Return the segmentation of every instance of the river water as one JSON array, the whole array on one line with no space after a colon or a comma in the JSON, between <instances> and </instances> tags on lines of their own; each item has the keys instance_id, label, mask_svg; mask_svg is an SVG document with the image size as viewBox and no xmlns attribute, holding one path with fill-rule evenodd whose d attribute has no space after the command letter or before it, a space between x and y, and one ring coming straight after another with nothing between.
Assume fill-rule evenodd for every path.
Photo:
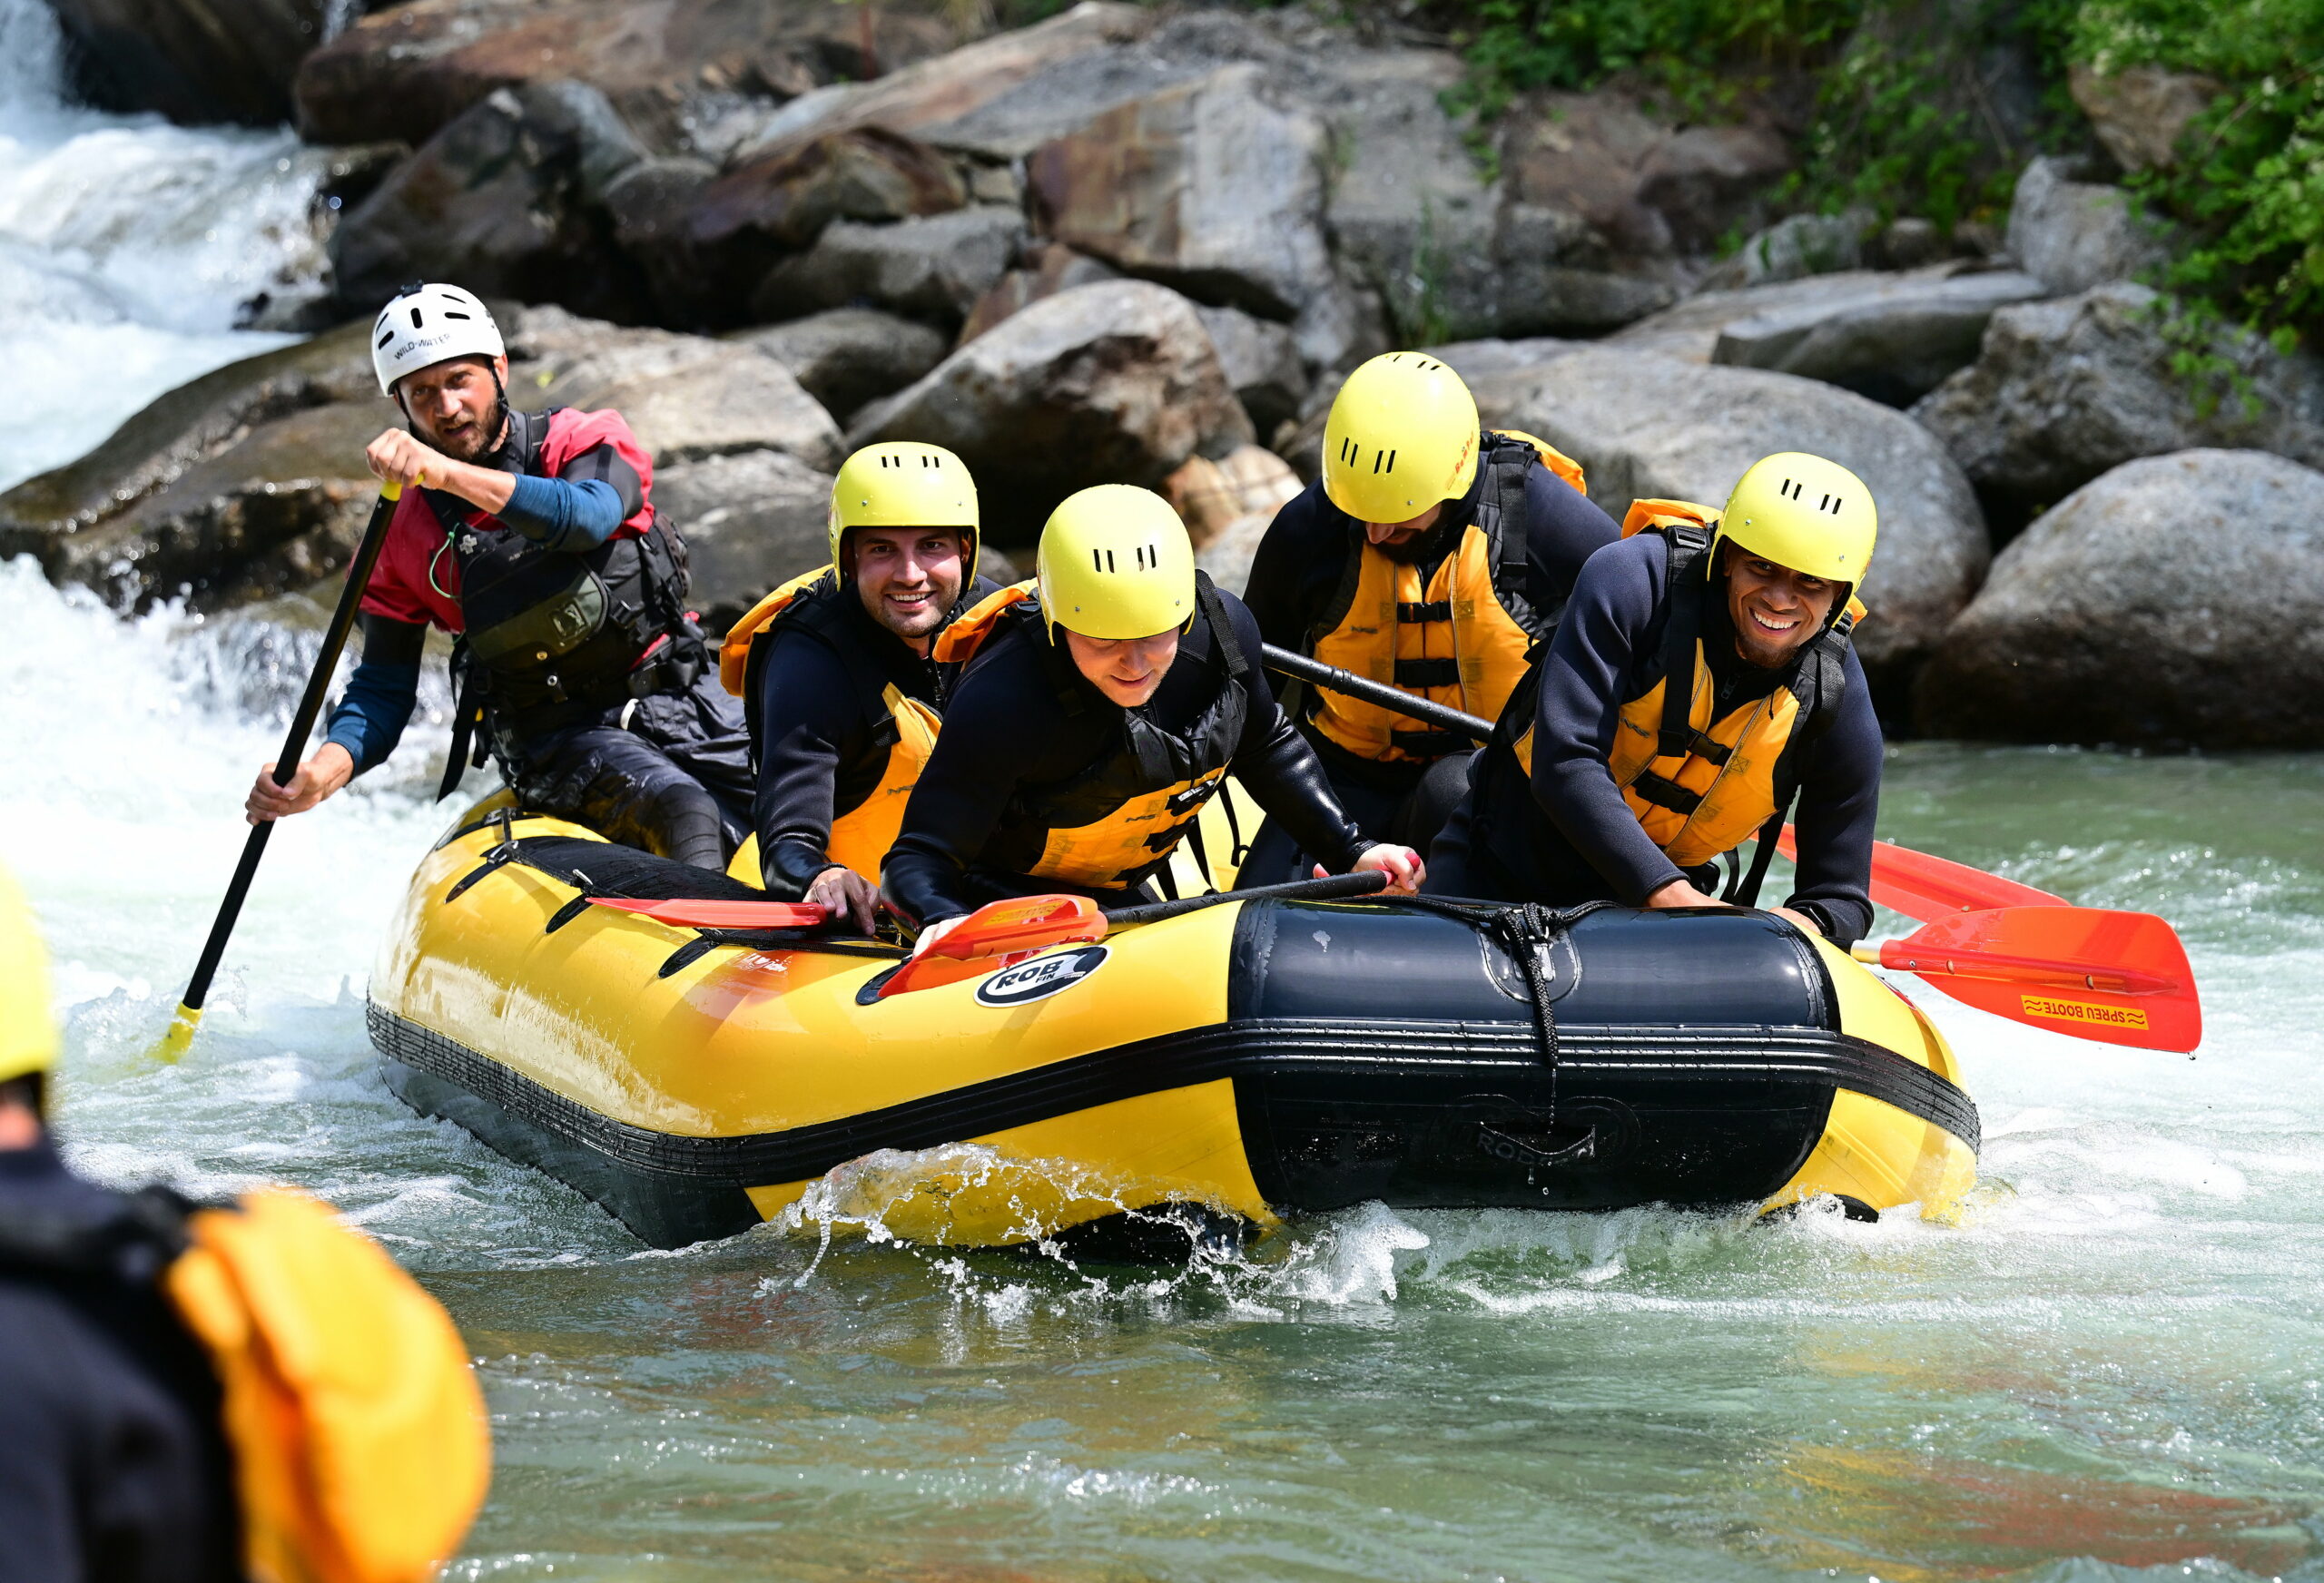
<instances>
[{"instance_id":1,"label":"river water","mask_svg":"<svg viewBox=\"0 0 2324 1583\"><path fill-rule=\"evenodd\" d=\"M2324 1577L2324 759L2167 759L1912 743L1892 756L1883 832L2098 904L2161 910L2185 932L2207 995L2210 1037L2195 1060L2072 1044L1916 992L1954 1037L1985 1119L1984 1184L1960 1225L1647 1212L1581 1216L1356 1211L1299 1224L1242 1258L1159 1275L762 1233L676 1254L645 1252L579 1197L399 1106L377 1078L360 1014L367 965L408 873L441 823L419 725L404 759L276 838L192 1057L173 1068L147 1061L241 843L240 792L276 742L312 640L161 613L130 624L18 565L0 567L0 855L26 882L53 942L66 1041L61 1127L82 1166L122 1184L164 1176L204 1193L285 1179L322 1194L384 1242L452 1307L480 1362L499 1448L496 1490L456 1578L1290 1579ZM235 301L312 270L314 162L284 134L190 133L64 107L37 4L0 0L0 483L72 457L161 388L273 341L231 329Z\"/></svg>"}]
</instances>

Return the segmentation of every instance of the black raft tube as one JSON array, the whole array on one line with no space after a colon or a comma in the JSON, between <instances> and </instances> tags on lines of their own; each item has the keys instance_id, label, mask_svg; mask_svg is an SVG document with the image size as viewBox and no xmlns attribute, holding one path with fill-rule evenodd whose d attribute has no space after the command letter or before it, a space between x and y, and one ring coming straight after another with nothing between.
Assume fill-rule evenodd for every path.
<instances>
[{"instance_id":1,"label":"black raft tube","mask_svg":"<svg viewBox=\"0 0 2324 1583\"><path fill-rule=\"evenodd\" d=\"M392 483L382 485L310 677L271 774L277 786L287 785L295 775L385 538L401 488ZM202 1016L206 998L276 821L261 821L251 830L186 991L167 1029L151 1052L156 1059L174 1063L189 1047Z\"/></svg>"}]
</instances>

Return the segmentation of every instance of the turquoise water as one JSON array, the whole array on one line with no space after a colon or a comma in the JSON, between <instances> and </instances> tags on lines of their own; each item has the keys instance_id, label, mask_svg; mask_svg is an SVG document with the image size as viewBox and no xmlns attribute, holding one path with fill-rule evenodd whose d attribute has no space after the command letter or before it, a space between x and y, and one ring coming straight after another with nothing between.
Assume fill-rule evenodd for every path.
<instances>
[{"instance_id":1,"label":"turquoise water","mask_svg":"<svg viewBox=\"0 0 2324 1583\"><path fill-rule=\"evenodd\" d=\"M113 618L0 566L0 725L19 772L0 787L0 854L25 879L54 942L68 1040L62 1124L84 1166L122 1183L164 1175L202 1191L286 1178L324 1195L385 1243L450 1305L480 1362L499 1445L496 1490L455 1578L1019 1579L2324 1577L2324 1329L2317 1319L2324 1256L2324 758L2179 759L1912 744L1893 756L1882 833L2099 904L2158 909L2181 926L2206 991L2210 1037L2195 1060L2070 1043L1914 991L1953 1037L1985 1119L1984 1183L1959 1226L1806 1215L1786 1225L1659 1211L1583 1216L1356 1211L1301 1224L1242 1259L1157 1277L993 1253L963 1256L762 1233L676 1254L648 1253L579 1197L399 1106L376 1078L359 1011L366 968L389 911L439 822L417 724L403 764L279 834L193 1057L174 1069L145 1062L241 842L240 793L276 742L301 655L246 632Z\"/></svg>"}]
</instances>

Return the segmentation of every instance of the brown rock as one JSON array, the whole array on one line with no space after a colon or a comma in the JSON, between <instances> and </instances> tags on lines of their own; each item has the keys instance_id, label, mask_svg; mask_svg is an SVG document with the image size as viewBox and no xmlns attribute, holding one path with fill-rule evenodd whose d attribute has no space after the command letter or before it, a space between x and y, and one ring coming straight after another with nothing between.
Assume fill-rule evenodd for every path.
<instances>
[{"instance_id":1,"label":"brown rock","mask_svg":"<svg viewBox=\"0 0 2324 1583\"><path fill-rule=\"evenodd\" d=\"M1271 520L1275 511L1302 491L1298 477L1280 457L1256 445L1246 445L1215 461L1198 455L1189 458L1164 480L1159 491L1182 518L1197 550L1203 549L1240 519L1259 512Z\"/></svg>"},{"instance_id":2,"label":"brown rock","mask_svg":"<svg viewBox=\"0 0 2324 1583\"><path fill-rule=\"evenodd\" d=\"M157 112L180 123L231 122L271 126L290 119L291 81L300 60L320 40L330 8L324 0L50 0L69 47L72 67L82 98L102 108L128 112Z\"/></svg>"},{"instance_id":3,"label":"brown rock","mask_svg":"<svg viewBox=\"0 0 2324 1583\"><path fill-rule=\"evenodd\" d=\"M2104 147L2127 172L2167 167L2175 162L2180 141L2189 125L2217 99L2225 85L2207 75L2142 65L2104 74L2086 64L2069 66L2069 90Z\"/></svg>"},{"instance_id":4,"label":"brown rock","mask_svg":"<svg viewBox=\"0 0 2324 1583\"><path fill-rule=\"evenodd\" d=\"M1022 266L1009 270L972 307L960 331L960 344L965 344L1033 302L1076 287L1118 278L1118 270L1059 243L1033 242L1022 250Z\"/></svg>"},{"instance_id":5,"label":"brown rock","mask_svg":"<svg viewBox=\"0 0 2324 1583\"><path fill-rule=\"evenodd\" d=\"M786 99L842 78L861 79L940 55L960 41L946 7L936 1L885 0L880 5L838 5L824 0L669 0L641 5L625 0L411 0L369 16L306 58L298 70L296 94L300 129L312 141L337 143L399 139L417 145L496 89L563 79L590 82L660 150L684 147L689 113L706 94Z\"/></svg>"}]
</instances>

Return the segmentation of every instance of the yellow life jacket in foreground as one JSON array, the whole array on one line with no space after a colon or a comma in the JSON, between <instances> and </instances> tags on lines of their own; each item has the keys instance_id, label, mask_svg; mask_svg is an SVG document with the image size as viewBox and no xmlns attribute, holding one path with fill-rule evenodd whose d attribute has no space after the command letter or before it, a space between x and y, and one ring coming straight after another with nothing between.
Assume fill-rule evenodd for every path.
<instances>
[{"instance_id":1,"label":"yellow life jacket in foreground","mask_svg":"<svg viewBox=\"0 0 2324 1583\"><path fill-rule=\"evenodd\" d=\"M1122 718L1120 744L1078 773L1053 785L1019 788L1007 816L1047 830L1042 853L1028 873L1090 888L1126 888L1167 872L1167 863L1181 841L1192 836L1200 868L1209 869L1197 822L1205 804L1221 791L1249 713L1251 668L1207 575L1196 573L1196 594L1222 676L1218 692L1184 733L1166 733L1138 710L1082 699L1068 654L1049 637L1032 580L1003 588L961 615L936 642L939 658L965 664L1007 622L1024 623L1066 706L1108 708Z\"/></svg>"},{"instance_id":2,"label":"yellow life jacket in foreground","mask_svg":"<svg viewBox=\"0 0 2324 1583\"><path fill-rule=\"evenodd\" d=\"M1526 478L1536 466L1547 467L1575 491L1586 493L1581 467L1542 440L1519 433L1484 432L1480 463L1484 477L1472 519L1423 585L1419 566L1393 560L1366 540L1362 524L1352 525L1343 581L1309 647L1315 659L1489 720L1497 719L1525 671L1531 649L1554 627L1558 610L1537 611L1528 597L1528 538L1522 508ZM1458 733L1396 725L1410 717L1324 689L1310 688L1309 719L1327 739L1363 759L1423 763L1474 745Z\"/></svg>"},{"instance_id":3,"label":"yellow life jacket in foreground","mask_svg":"<svg viewBox=\"0 0 2324 1583\"><path fill-rule=\"evenodd\" d=\"M899 833L908 800L932 752L941 719L935 710L883 678L869 656L852 653L836 625L838 601L854 596L829 565L793 579L773 591L730 629L720 649L721 684L744 701L754 773L763 742L758 707L759 674L773 644L763 641L786 619L835 647L860 685L863 710L887 755L879 781L862 801L845 810L835 806L825 856L876 883L881 863ZM753 885L762 882L755 832L736 854L729 872Z\"/></svg>"},{"instance_id":4,"label":"yellow life jacket in foreground","mask_svg":"<svg viewBox=\"0 0 2324 1583\"><path fill-rule=\"evenodd\" d=\"M1658 532L1669 542L1669 604L1659 674L1649 689L1620 705L1609 770L1647 835L1680 869L1698 868L1734 850L1777 815L1793 791L1783 773L1787 751L1833 718L1843 689L1847 636L1866 613L1852 595L1840 615L1793 661L1784 683L1714 720L1715 683L1699 635L1704 603L1718 595L1709 557L1718 513L1710 507L1682 501L1640 500L1631 505L1622 533ZM1530 777L1532 755L1534 677L1522 695L1522 726L1513 743L1517 764Z\"/></svg>"}]
</instances>

